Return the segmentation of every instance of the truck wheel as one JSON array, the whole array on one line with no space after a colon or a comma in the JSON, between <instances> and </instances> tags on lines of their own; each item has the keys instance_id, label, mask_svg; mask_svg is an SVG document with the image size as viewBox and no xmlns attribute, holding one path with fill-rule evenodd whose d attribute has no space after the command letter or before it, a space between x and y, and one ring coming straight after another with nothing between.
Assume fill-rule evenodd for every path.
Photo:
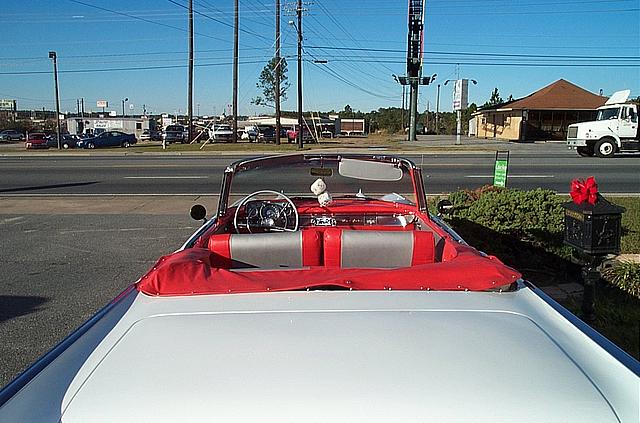
<instances>
[{"instance_id":1,"label":"truck wheel","mask_svg":"<svg viewBox=\"0 0 640 423\"><path fill-rule=\"evenodd\" d=\"M591 147L577 147L577 153L582 157L593 157L595 153Z\"/></svg>"},{"instance_id":2,"label":"truck wheel","mask_svg":"<svg viewBox=\"0 0 640 423\"><path fill-rule=\"evenodd\" d=\"M609 138L604 138L606 139L602 139L595 144L595 153L598 157L605 158L611 157L615 154L616 147L613 140Z\"/></svg>"}]
</instances>

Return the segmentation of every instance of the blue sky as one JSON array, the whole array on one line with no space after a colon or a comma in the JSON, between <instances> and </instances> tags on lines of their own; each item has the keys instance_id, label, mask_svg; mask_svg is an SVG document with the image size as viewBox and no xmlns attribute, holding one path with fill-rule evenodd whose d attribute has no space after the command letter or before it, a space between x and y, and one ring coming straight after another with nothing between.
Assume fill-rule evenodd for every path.
<instances>
[{"instance_id":1,"label":"blue sky","mask_svg":"<svg viewBox=\"0 0 640 423\"><path fill-rule=\"evenodd\" d=\"M75 111L77 98L84 97L86 110L97 110L96 100L108 100L112 109L121 111L121 100L128 97L135 113L141 113L143 103L151 113L187 111L187 12L187 0L38 0L26 1L4 0L0 23L0 98L17 99L19 109L54 108L52 65L47 52L54 49L58 53L61 105L62 111ZM470 85L470 102L484 103L495 86L503 97L521 97L562 78L596 93L601 89L606 94L629 87L634 97L640 95L640 5L637 0L426 0L424 75L437 74L437 83L460 76L477 80L479 85ZM347 103L355 110L367 111L400 105L402 88L393 81L392 74L405 74L407 27L407 0L315 0L308 4L303 23L305 55L303 83L305 110L342 110ZM203 115L223 113L232 96L233 0L194 0L196 55L194 109ZM240 113L252 115L271 111L251 104L251 99L259 94L256 84L259 73L274 52L274 0L240 0L240 52L239 91ZM282 13L282 50L288 61L290 88L284 110L296 110L296 30L286 23L294 17ZM419 109L435 109L436 85L421 87ZM440 110L451 110L451 84L441 87ZM327 60L327 64L316 64L312 60Z\"/></svg>"}]
</instances>

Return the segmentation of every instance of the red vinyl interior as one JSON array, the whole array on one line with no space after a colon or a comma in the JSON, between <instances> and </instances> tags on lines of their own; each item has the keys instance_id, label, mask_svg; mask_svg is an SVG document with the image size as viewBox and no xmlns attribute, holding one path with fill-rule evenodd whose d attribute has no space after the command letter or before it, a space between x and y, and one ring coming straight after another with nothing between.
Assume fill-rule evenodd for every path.
<instances>
[{"instance_id":1,"label":"red vinyl interior","mask_svg":"<svg viewBox=\"0 0 640 423\"><path fill-rule=\"evenodd\" d=\"M446 261L416 265L397 269L367 269L359 268L349 269L335 268L328 272L326 266L313 266L300 269L263 271L237 271L217 267L214 258L215 254L207 249L199 248L190 248L161 258L150 271L139 280L136 286L139 291L148 295L159 296L171 296L263 292L310 289L329 286L360 290L466 290L479 291L501 287L511 284L521 277L520 273L504 265L495 257L481 255L473 248L448 241L445 247Z\"/></svg>"}]
</instances>

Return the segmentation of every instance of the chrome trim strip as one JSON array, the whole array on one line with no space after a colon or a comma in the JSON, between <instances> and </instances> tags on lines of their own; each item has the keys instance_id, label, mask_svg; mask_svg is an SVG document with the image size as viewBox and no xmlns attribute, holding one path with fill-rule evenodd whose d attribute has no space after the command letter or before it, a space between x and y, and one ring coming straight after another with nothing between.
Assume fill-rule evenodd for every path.
<instances>
[{"instance_id":1,"label":"chrome trim strip","mask_svg":"<svg viewBox=\"0 0 640 423\"><path fill-rule=\"evenodd\" d=\"M213 217L198 228L187 240L177 251L183 250L187 248L191 248L197 239L207 230L211 227L214 226L218 219L217 217Z\"/></svg>"},{"instance_id":2,"label":"chrome trim strip","mask_svg":"<svg viewBox=\"0 0 640 423\"><path fill-rule=\"evenodd\" d=\"M554 300L549 296L530 282L524 280L524 285L549 305L582 332L637 376L640 376L640 362L616 345Z\"/></svg>"},{"instance_id":3,"label":"chrome trim strip","mask_svg":"<svg viewBox=\"0 0 640 423\"><path fill-rule=\"evenodd\" d=\"M42 356L28 368L16 377L0 391L0 408L7 402L34 378L46 367L50 364L77 340L88 331L111 310L132 292L135 291L135 285L130 285L113 300L55 346Z\"/></svg>"},{"instance_id":4,"label":"chrome trim strip","mask_svg":"<svg viewBox=\"0 0 640 423\"><path fill-rule=\"evenodd\" d=\"M453 229L440 217L429 213L429 215L432 221L436 224L443 230L449 234L453 239L459 243L464 245L468 245L468 243Z\"/></svg>"}]
</instances>

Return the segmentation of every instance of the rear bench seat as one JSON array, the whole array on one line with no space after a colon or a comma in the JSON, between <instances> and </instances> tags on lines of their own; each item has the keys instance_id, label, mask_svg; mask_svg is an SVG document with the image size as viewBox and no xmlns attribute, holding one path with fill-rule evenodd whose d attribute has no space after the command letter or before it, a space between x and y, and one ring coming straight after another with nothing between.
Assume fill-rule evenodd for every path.
<instances>
[{"instance_id":1,"label":"rear bench seat","mask_svg":"<svg viewBox=\"0 0 640 423\"><path fill-rule=\"evenodd\" d=\"M223 234L210 236L208 247L213 254L212 265L220 268L237 269L249 268L270 269L298 269L311 266L320 266L350 268L399 268L431 263L435 262L435 245L433 233L428 231L391 231L349 230L337 228L327 228L322 232L310 229L294 232L283 232L248 234Z\"/></svg>"},{"instance_id":2,"label":"rear bench seat","mask_svg":"<svg viewBox=\"0 0 640 423\"><path fill-rule=\"evenodd\" d=\"M355 268L399 268L431 263L435 262L435 244L433 232L427 231L374 231L346 230L334 228L327 228L324 232L324 265L330 267Z\"/></svg>"},{"instance_id":3,"label":"rear bench seat","mask_svg":"<svg viewBox=\"0 0 640 423\"><path fill-rule=\"evenodd\" d=\"M226 234L212 235L209 240L208 247L213 254L212 264L217 267L233 269L244 268L278 269L297 268L322 265L322 234L314 230L303 230L294 232L282 232L247 234Z\"/></svg>"}]
</instances>

